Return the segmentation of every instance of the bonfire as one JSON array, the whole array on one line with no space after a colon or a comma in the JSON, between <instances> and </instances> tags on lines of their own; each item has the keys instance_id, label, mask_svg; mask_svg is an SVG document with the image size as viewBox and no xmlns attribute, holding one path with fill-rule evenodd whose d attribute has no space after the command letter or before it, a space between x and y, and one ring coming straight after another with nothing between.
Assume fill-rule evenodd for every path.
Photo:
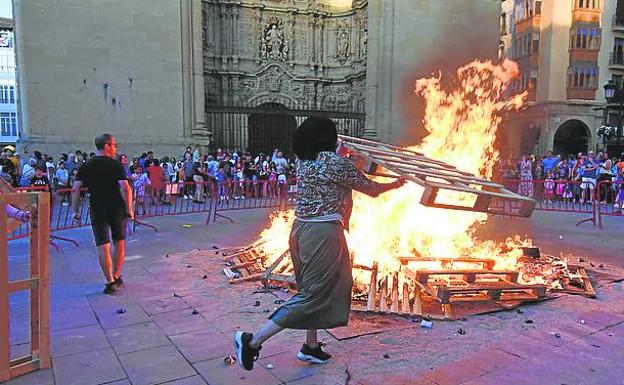
<instances>
[{"instance_id":1,"label":"bonfire","mask_svg":"<svg viewBox=\"0 0 624 385\"><path fill-rule=\"evenodd\" d=\"M584 272L569 267L564 259L527 253L533 246L531 240L513 234L503 243L476 238L475 232L488 218L488 214L481 212L443 209L421 205L423 187L414 182L374 199L354 191L354 206L347 238L354 266L354 298L368 298L367 309L417 312L421 293L428 293L447 306L445 313L449 316L452 299L472 300L485 299L498 302L506 300L527 300L544 298L547 290L567 290L575 279L582 281L578 288L585 290ZM509 96L508 86L519 73L516 63L507 60L499 64L488 61L475 61L457 70L455 78L443 84L442 74L416 81L415 93L425 106L423 125L428 133L421 143L407 148L484 179L490 179L500 154L495 146L496 135L504 113L522 108L527 93ZM288 235L295 215L293 210L275 214L254 245L254 258L271 274L264 274L265 279L273 274L279 264L288 265ZM443 190L438 197L456 206L475 198L469 194L451 194ZM449 287L463 287L462 293L449 291ZM387 181L387 176L371 176L380 181ZM476 286L487 289L469 291ZM438 297L447 295L446 303Z\"/></svg>"}]
</instances>

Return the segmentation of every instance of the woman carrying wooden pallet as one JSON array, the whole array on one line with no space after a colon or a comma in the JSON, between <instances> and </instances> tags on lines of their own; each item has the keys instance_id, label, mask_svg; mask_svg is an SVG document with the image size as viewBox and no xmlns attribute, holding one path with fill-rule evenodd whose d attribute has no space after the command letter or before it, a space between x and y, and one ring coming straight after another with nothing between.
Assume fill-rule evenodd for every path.
<instances>
[{"instance_id":1,"label":"woman carrying wooden pallet","mask_svg":"<svg viewBox=\"0 0 624 385\"><path fill-rule=\"evenodd\" d=\"M299 360L320 364L326 363L332 356L321 349L317 337L317 329L327 329L347 325L350 308L352 286L351 263L344 232L348 227L352 206L352 192L353 188L374 198L384 192L401 187L406 182L402 178L390 183L378 183L369 179L348 160L337 155L337 133L335 125L330 119L318 118L309 118L298 127L294 134L293 149L297 157L297 175L299 196L295 212L296 216L289 239L289 244L299 292L269 316L269 320L255 333L235 332L234 341L238 363L244 370L252 370L264 342L272 336L286 328L306 330L306 340L297 356Z\"/></svg>"}]
</instances>

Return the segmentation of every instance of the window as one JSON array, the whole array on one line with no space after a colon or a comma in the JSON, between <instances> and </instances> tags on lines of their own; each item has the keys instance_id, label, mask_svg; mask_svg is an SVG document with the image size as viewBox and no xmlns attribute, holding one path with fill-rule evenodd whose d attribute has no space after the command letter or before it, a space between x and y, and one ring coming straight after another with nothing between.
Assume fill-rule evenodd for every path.
<instances>
[{"instance_id":1,"label":"window","mask_svg":"<svg viewBox=\"0 0 624 385\"><path fill-rule=\"evenodd\" d=\"M572 28L570 34L570 49L584 49L599 50L601 41L601 28L586 27L588 26L581 27L577 26Z\"/></svg>"},{"instance_id":2,"label":"window","mask_svg":"<svg viewBox=\"0 0 624 385\"><path fill-rule=\"evenodd\" d=\"M501 16L501 35L505 36L508 32L507 31L507 15L506 13L502 13Z\"/></svg>"},{"instance_id":3,"label":"window","mask_svg":"<svg viewBox=\"0 0 624 385\"><path fill-rule=\"evenodd\" d=\"M521 20L531 17L535 15L541 15L541 0L516 0L515 7L516 20L520 21Z\"/></svg>"},{"instance_id":4,"label":"window","mask_svg":"<svg viewBox=\"0 0 624 385\"><path fill-rule=\"evenodd\" d=\"M599 0L575 0L575 9L601 9L601 1Z\"/></svg>"},{"instance_id":5,"label":"window","mask_svg":"<svg viewBox=\"0 0 624 385\"><path fill-rule=\"evenodd\" d=\"M0 103L3 104L14 104L15 102L15 86L9 85L0 85Z\"/></svg>"},{"instance_id":6,"label":"window","mask_svg":"<svg viewBox=\"0 0 624 385\"><path fill-rule=\"evenodd\" d=\"M613 58L612 63L616 64L620 64L624 63L624 39L616 37L614 40Z\"/></svg>"},{"instance_id":7,"label":"window","mask_svg":"<svg viewBox=\"0 0 624 385\"><path fill-rule=\"evenodd\" d=\"M0 112L0 128L2 136L14 136L12 137L18 136L17 114L13 112Z\"/></svg>"},{"instance_id":8,"label":"window","mask_svg":"<svg viewBox=\"0 0 624 385\"><path fill-rule=\"evenodd\" d=\"M599 69L594 65L588 65L586 66L578 66L568 69L568 87L579 88L596 89L598 83Z\"/></svg>"},{"instance_id":9,"label":"window","mask_svg":"<svg viewBox=\"0 0 624 385\"><path fill-rule=\"evenodd\" d=\"M6 31L0 31L0 47L3 48L14 48L13 35L11 31L8 31L4 30Z\"/></svg>"},{"instance_id":10,"label":"window","mask_svg":"<svg viewBox=\"0 0 624 385\"><path fill-rule=\"evenodd\" d=\"M537 30L535 33L534 31L532 35L533 37L533 47L532 52L538 53L539 51L539 44L540 34Z\"/></svg>"},{"instance_id":11,"label":"window","mask_svg":"<svg viewBox=\"0 0 624 385\"><path fill-rule=\"evenodd\" d=\"M612 80L618 89L621 89L622 87L624 76L624 75L612 75Z\"/></svg>"}]
</instances>

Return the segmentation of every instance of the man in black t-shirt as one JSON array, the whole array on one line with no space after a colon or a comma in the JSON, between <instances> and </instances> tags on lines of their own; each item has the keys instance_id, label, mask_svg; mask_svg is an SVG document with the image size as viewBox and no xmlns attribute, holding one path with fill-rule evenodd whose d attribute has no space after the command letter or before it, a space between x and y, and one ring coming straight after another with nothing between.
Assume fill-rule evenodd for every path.
<instances>
[{"instance_id":1,"label":"man in black t-shirt","mask_svg":"<svg viewBox=\"0 0 624 385\"><path fill-rule=\"evenodd\" d=\"M126 223L128 218L133 218L132 191L126 178L126 174L122 165L116 158L117 146L115 138L110 134L104 134L94 139L97 150L96 156L92 157L80 167L72 192L72 204L75 221L80 221L80 190L83 186L89 189L89 199L91 223L101 268L106 279L106 283L103 293L112 294L116 291L116 287L122 284L121 272L125 256L125 245ZM115 259L111 259L111 248L110 239L112 235Z\"/></svg>"}]
</instances>

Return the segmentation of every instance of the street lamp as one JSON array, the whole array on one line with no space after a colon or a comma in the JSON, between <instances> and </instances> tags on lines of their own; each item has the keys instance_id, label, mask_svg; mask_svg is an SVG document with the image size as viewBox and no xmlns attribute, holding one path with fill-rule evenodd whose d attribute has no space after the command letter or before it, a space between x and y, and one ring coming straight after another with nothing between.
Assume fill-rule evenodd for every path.
<instances>
[{"instance_id":1,"label":"street lamp","mask_svg":"<svg viewBox=\"0 0 624 385\"><path fill-rule=\"evenodd\" d=\"M609 104L615 103L615 102L619 103L618 110L618 123L617 128L616 151L621 152L621 138L623 122L624 98L624 94L623 90L618 87L613 80L609 80L603 87L606 100L607 100L607 117L609 116L608 111ZM617 154L619 157L619 153Z\"/></svg>"}]
</instances>

